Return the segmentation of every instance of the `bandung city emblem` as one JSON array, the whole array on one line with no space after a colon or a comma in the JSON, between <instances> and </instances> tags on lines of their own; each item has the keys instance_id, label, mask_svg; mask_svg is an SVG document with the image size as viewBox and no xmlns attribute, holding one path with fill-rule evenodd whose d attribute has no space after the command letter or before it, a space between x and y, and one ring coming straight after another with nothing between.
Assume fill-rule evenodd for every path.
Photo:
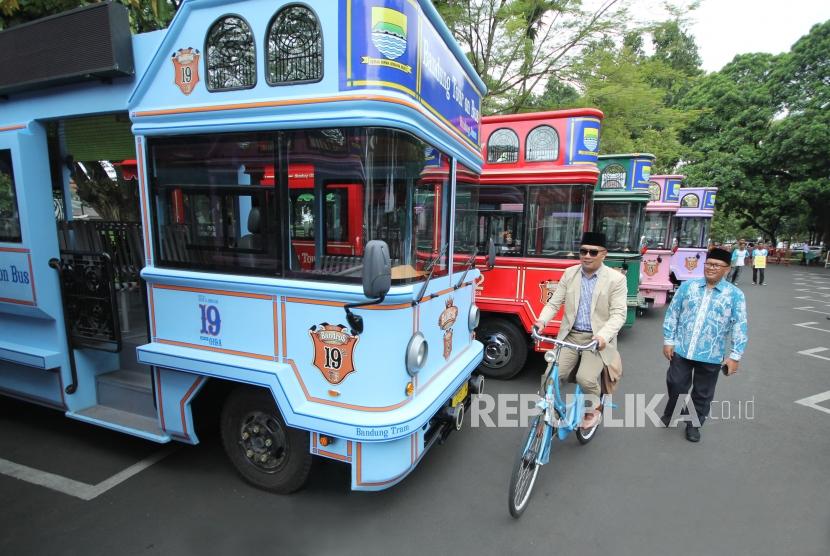
<instances>
[{"instance_id":1,"label":"bandung city emblem","mask_svg":"<svg viewBox=\"0 0 830 556\"><path fill-rule=\"evenodd\" d=\"M393 60L397 59L406 51L407 43L407 18L405 14L393 9L382 7L373 7L371 12L372 24L372 42L384 57Z\"/></svg>"},{"instance_id":2,"label":"bandung city emblem","mask_svg":"<svg viewBox=\"0 0 830 556\"><path fill-rule=\"evenodd\" d=\"M346 327L342 325L331 325L327 323L321 324L312 326L309 332L314 346L314 352L313 365L319 369L327 381L333 384L339 384L351 373L355 371L353 358L355 347L360 337L348 333Z\"/></svg>"},{"instance_id":3,"label":"bandung city emblem","mask_svg":"<svg viewBox=\"0 0 830 556\"><path fill-rule=\"evenodd\" d=\"M454 306L452 297L448 297L445 302L446 306L445 310L440 314L438 324L440 329L444 330L444 344L443 355L445 359L449 359L452 349L452 340L453 334L452 327L456 322L458 315L458 307Z\"/></svg>"},{"instance_id":4,"label":"bandung city emblem","mask_svg":"<svg viewBox=\"0 0 830 556\"><path fill-rule=\"evenodd\" d=\"M539 286L541 291L541 295L540 300L543 305L549 302L553 295L555 291L559 281L553 280L546 280L541 282L540 282Z\"/></svg>"},{"instance_id":5,"label":"bandung city emblem","mask_svg":"<svg viewBox=\"0 0 830 556\"><path fill-rule=\"evenodd\" d=\"M660 186L658 183L651 181L649 183L648 190L650 197L650 201L660 201L662 191Z\"/></svg>"},{"instance_id":6,"label":"bandung city emblem","mask_svg":"<svg viewBox=\"0 0 830 556\"><path fill-rule=\"evenodd\" d=\"M698 264L698 260L699 260L697 256L690 256L685 258L685 262L684 264L687 269L687 270L692 271L696 268Z\"/></svg>"},{"instance_id":7,"label":"bandung city emblem","mask_svg":"<svg viewBox=\"0 0 830 556\"><path fill-rule=\"evenodd\" d=\"M194 89L199 80L199 64L200 54L198 50L189 47L180 49L172 55L171 60L173 64L175 73L175 83L185 95L189 95Z\"/></svg>"},{"instance_id":8,"label":"bandung city emblem","mask_svg":"<svg viewBox=\"0 0 830 556\"><path fill-rule=\"evenodd\" d=\"M597 150L599 139L599 129L592 127L584 127L583 130L583 143L589 150L593 152Z\"/></svg>"},{"instance_id":9,"label":"bandung city emblem","mask_svg":"<svg viewBox=\"0 0 830 556\"><path fill-rule=\"evenodd\" d=\"M651 171L652 167L649 163L648 165L644 165L642 168L642 179L645 181L649 181L651 175Z\"/></svg>"},{"instance_id":10,"label":"bandung city emblem","mask_svg":"<svg viewBox=\"0 0 830 556\"><path fill-rule=\"evenodd\" d=\"M647 276L652 277L657 273L659 268L659 264L657 260L644 260L643 263L644 267L644 271Z\"/></svg>"}]
</instances>

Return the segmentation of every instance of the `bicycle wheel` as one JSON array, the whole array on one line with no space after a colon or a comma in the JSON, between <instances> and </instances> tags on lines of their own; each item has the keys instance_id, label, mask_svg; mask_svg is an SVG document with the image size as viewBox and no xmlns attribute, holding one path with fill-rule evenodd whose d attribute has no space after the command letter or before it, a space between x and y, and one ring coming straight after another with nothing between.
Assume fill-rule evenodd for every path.
<instances>
[{"instance_id":1,"label":"bicycle wheel","mask_svg":"<svg viewBox=\"0 0 830 556\"><path fill-rule=\"evenodd\" d=\"M541 416L536 416L529 430L527 438L523 444L512 473L509 490L509 509L512 517L519 518L526 508L540 467L537 463L537 458L542 448L546 423Z\"/></svg>"}]
</instances>

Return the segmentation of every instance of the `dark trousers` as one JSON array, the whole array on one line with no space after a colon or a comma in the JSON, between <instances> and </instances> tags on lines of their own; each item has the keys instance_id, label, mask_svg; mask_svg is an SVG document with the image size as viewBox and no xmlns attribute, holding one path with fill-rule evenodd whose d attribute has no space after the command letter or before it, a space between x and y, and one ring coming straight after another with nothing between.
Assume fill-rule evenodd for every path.
<instances>
[{"instance_id":1,"label":"dark trousers","mask_svg":"<svg viewBox=\"0 0 830 556\"><path fill-rule=\"evenodd\" d=\"M765 280L764 275L765 269L763 268L753 268L753 283L762 283L761 284L765 283ZM758 273L760 273L760 282L758 280Z\"/></svg>"},{"instance_id":2,"label":"dark trousers","mask_svg":"<svg viewBox=\"0 0 830 556\"><path fill-rule=\"evenodd\" d=\"M667 373L668 401L663 414L671 415L674 411L679 396L687 394L691 386L691 397L701 425L709 413L720 369L720 364L714 363L704 363L684 358L675 353L672 358Z\"/></svg>"},{"instance_id":3,"label":"dark trousers","mask_svg":"<svg viewBox=\"0 0 830 556\"><path fill-rule=\"evenodd\" d=\"M742 266L736 266L734 267L733 267L731 279L730 281L734 284L736 283L741 272L744 267Z\"/></svg>"}]
</instances>

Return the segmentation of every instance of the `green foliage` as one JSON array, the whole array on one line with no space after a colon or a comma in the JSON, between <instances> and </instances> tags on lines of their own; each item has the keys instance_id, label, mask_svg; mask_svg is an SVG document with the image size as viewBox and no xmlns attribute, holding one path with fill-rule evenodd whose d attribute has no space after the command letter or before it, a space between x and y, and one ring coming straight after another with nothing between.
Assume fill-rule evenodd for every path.
<instances>
[{"instance_id":1,"label":"green foliage","mask_svg":"<svg viewBox=\"0 0 830 556\"><path fill-rule=\"evenodd\" d=\"M0 30L83 6L98 3L99 0L0 0ZM166 28L183 0L119 0L128 7L132 31L138 33Z\"/></svg>"},{"instance_id":2,"label":"green foliage","mask_svg":"<svg viewBox=\"0 0 830 556\"><path fill-rule=\"evenodd\" d=\"M718 205L726 214L756 228L773 241L781 234L805 236L808 231L830 242L830 115L826 109L830 104L830 63L826 55L830 50L830 21L816 26L795 44L791 52L778 56L767 54L750 54L738 56L720 71L704 77L685 95L680 104L682 108L701 110L680 137L689 148L687 165L682 169L690 183L719 186Z\"/></svg>"},{"instance_id":3,"label":"green foliage","mask_svg":"<svg viewBox=\"0 0 830 556\"><path fill-rule=\"evenodd\" d=\"M556 0L435 0L434 4L459 43L478 74L488 87L489 93L483 102L483 114L512 113L540 108L534 95L551 79L567 81L571 67L582 47L590 42L609 35L624 25L626 14L618 5L621 0L603 0L591 10L584 10L580 1Z\"/></svg>"},{"instance_id":4,"label":"green foliage","mask_svg":"<svg viewBox=\"0 0 830 556\"><path fill-rule=\"evenodd\" d=\"M737 240L742 238L750 240L754 240L758 238L759 234L755 228L742 224L739 220L732 218L722 210L716 210L712 223L710 234L712 240L721 243Z\"/></svg>"},{"instance_id":5,"label":"green foliage","mask_svg":"<svg viewBox=\"0 0 830 556\"><path fill-rule=\"evenodd\" d=\"M627 47L617 48L609 40L588 47L576 70L576 74L585 91L576 104L584 106L598 106L604 113L601 146L603 154L642 152L649 152L656 155L655 173L670 172L681 158L683 150L678 138L679 131L693 115L693 111L685 112L666 106L666 90L655 86L654 71L664 67L662 63L656 65Z\"/></svg>"}]
</instances>

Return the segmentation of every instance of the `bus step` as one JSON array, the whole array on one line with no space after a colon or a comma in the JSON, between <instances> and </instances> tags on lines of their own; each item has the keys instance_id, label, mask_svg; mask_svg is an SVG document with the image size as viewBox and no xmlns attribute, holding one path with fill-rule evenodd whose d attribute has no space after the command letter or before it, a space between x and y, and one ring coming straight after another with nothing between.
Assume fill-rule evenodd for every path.
<instances>
[{"instance_id":1,"label":"bus step","mask_svg":"<svg viewBox=\"0 0 830 556\"><path fill-rule=\"evenodd\" d=\"M75 412L66 412L68 417L153 441L163 443L169 442L172 438L160 428L157 418L148 417L102 405L97 405Z\"/></svg>"},{"instance_id":2,"label":"bus step","mask_svg":"<svg viewBox=\"0 0 830 556\"><path fill-rule=\"evenodd\" d=\"M157 414L153 401L149 366L142 371L122 369L97 376L97 399L99 404L130 413L150 418L155 419Z\"/></svg>"}]
</instances>

